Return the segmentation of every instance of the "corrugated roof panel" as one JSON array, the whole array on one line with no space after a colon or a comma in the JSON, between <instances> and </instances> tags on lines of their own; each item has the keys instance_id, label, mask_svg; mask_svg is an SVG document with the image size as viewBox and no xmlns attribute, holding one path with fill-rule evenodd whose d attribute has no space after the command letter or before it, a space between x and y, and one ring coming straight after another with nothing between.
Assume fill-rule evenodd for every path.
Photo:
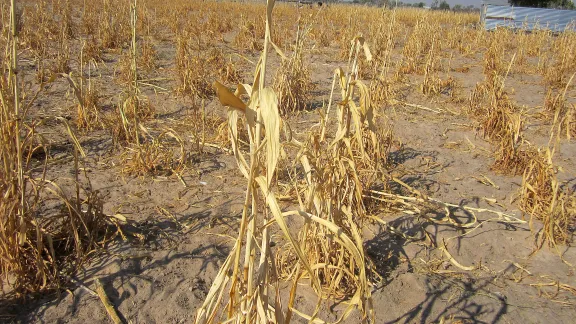
<instances>
[{"instance_id":1,"label":"corrugated roof panel","mask_svg":"<svg viewBox=\"0 0 576 324\"><path fill-rule=\"evenodd\" d=\"M483 6L484 5L488 5L505 6L510 6L508 0L485 0L481 2Z\"/></svg>"},{"instance_id":2,"label":"corrugated roof panel","mask_svg":"<svg viewBox=\"0 0 576 324\"><path fill-rule=\"evenodd\" d=\"M539 29L548 29L559 32L563 31L567 29L576 30L576 10L560 10L537 8L514 7L508 6L497 6L486 4L482 17L487 31L499 27L505 27L530 30Z\"/></svg>"}]
</instances>

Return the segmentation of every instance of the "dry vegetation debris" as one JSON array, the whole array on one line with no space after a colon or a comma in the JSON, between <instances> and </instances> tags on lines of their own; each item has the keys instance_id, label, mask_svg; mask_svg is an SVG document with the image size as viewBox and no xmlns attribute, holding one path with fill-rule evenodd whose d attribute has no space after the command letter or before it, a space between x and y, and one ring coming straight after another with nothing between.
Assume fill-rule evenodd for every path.
<instances>
[{"instance_id":1,"label":"dry vegetation debris","mask_svg":"<svg viewBox=\"0 0 576 324\"><path fill-rule=\"evenodd\" d=\"M196 187L190 180L206 185L199 165L226 153L233 155L244 182L228 187L242 192L239 219L232 219L234 232L219 235L234 238L196 312L195 323L234 322L288 323L295 317L320 323L328 300L347 301L334 320L354 319L367 323L378 322L373 296L376 287L386 279L382 268L393 259L369 251L370 232L376 227L408 244L414 242L440 254L421 269L443 275L456 273L442 268L448 263L464 272L487 271L480 261L469 266L461 264L449 245L493 222L512 227L528 223L494 198L481 197L491 208L443 200L414 180L442 172L434 157L423 157L418 169L404 164L410 151L393 129L393 118L413 118L413 109L439 119L460 118L450 125L474 129L490 146L481 153L491 157L491 176L522 177L518 188L508 193L533 228L537 249L546 243L558 249L572 244L576 223L576 194L561 170L562 145L571 145L576 133L575 73L576 34L571 29L557 35L544 31L482 30L475 14L352 6L297 7L268 0L266 4L174 1L168 6L160 0L83 2L74 0L11 1L11 6L3 6L1 45L5 47L0 69L0 164L0 282L5 294L23 298L68 287L77 273L110 247L133 236L141 243L148 240L121 211L105 209L107 196L91 186L91 168L125 179L166 179L184 188L178 200ZM546 90L536 107L521 103L512 86L525 76ZM70 174L60 178L59 162L50 153L58 147L51 127L64 130ZM531 283L546 297L554 299L548 287L574 294L574 288L557 280ZM404 215L423 229L419 236L388 221L389 215ZM155 206L162 216L170 218L184 234L196 226L183 222L162 206ZM299 302L304 283L318 296L311 308ZM484 174L467 176L497 191L501 187ZM425 226L446 226L452 230L450 238L429 232ZM118 317L101 284L98 292L111 316ZM540 122L547 144L535 140L531 127ZM111 143L106 154L87 144L96 139ZM464 142L446 141L440 147L461 150ZM57 107L64 115L46 117L45 107ZM465 82L474 72L483 77L474 85ZM166 113L163 100L182 109ZM467 137L470 156L480 150ZM447 139L452 128L446 128L440 137ZM521 277L530 272L521 265Z\"/></svg>"}]
</instances>

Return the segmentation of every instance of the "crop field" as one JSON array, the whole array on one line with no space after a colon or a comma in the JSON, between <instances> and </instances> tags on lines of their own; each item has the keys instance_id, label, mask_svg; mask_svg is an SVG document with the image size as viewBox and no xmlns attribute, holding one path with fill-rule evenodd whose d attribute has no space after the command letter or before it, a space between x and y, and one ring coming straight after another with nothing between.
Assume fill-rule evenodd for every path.
<instances>
[{"instance_id":1,"label":"crop field","mask_svg":"<svg viewBox=\"0 0 576 324\"><path fill-rule=\"evenodd\" d=\"M251 2L128 0L14 0L1 2L0 70L0 323L574 323L576 315L576 252L573 247L576 220L576 25L561 33L502 29L487 32L480 24L480 14L407 8L392 9L343 4L303 5L268 0Z\"/></svg>"}]
</instances>

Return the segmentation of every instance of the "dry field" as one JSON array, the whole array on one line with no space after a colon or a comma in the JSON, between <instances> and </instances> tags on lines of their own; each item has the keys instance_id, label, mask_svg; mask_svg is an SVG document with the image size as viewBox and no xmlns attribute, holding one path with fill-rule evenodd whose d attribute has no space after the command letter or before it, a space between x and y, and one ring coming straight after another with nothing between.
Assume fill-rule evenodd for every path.
<instances>
[{"instance_id":1,"label":"dry field","mask_svg":"<svg viewBox=\"0 0 576 324\"><path fill-rule=\"evenodd\" d=\"M1 1L0 125L0 321L30 323L504 323L572 323L576 315L576 251L572 248L576 223L576 32L482 30L477 14L405 9L393 10L349 5L297 6L285 3L204 1L114 0Z\"/></svg>"}]
</instances>

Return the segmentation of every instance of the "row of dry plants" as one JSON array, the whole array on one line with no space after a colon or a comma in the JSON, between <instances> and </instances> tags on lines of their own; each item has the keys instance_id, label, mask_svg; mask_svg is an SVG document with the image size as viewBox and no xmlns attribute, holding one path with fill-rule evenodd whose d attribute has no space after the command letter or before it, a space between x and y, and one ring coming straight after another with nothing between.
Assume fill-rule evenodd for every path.
<instances>
[{"instance_id":1,"label":"row of dry plants","mask_svg":"<svg viewBox=\"0 0 576 324\"><path fill-rule=\"evenodd\" d=\"M539 243L566 244L573 238L576 197L558 181L554 155L562 142L576 137L576 106L568 100L576 67L576 34L573 30L555 34L544 30L532 32L501 30L488 32L479 27L477 14L335 5L301 8L288 4L203 1L111 0L43 0L2 2L2 31L0 43L3 47L1 89L0 265L2 288L18 297L59 289L70 283L71 276L119 234L123 219L104 214L99 193L90 189L87 175L80 176L86 154L78 138L91 134L111 138L122 175L149 177L162 175L180 178L192 168L192 157L201 157L206 144L232 152L247 183L245 201L237 239L196 318L201 323L232 319L236 322L289 322L293 315L314 319L324 298L349 298L345 318L358 309L364 322L374 321L370 290L379 275L364 249L363 228L370 223L387 224L379 215L384 211L409 213L427 217L426 210L450 206L410 187L393 175L388 156L396 142L385 117L390 107L406 106L406 91L414 90L425 96L459 108L444 112L473 119L479 133L494 145L493 171L524 176L516 203L527 216L544 224ZM50 143L39 130L46 123L63 127L74 144L70 151L75 172L73 190L64 190L45 176L50 169ZM548 93L538 113L530 113L511 99L505 80L512 75L536 75ZM179 101L191 104L193 112L180 123L169 125L161 122L149 96L151 89L176 94ZM312 106L316 90L330 92L329 100L319 110L318 123L297 139L287 119ZM70 107L70 121L60 116L38 118L35 103L48 96L47 87L59 84L67 85L71 98L53 98L59 107ZM335 70L331 89L317 89L307 61L321 55L344 66ZM460 60L472 61L483 69L484 79L471 93L464 93L452 72L467 74L472 67L454 63ZM306 280L319 296L316 310L307 315L293 307L299 283ZM536 148L522 134L527 123L539 120L550 127L550 145ZM270 245L271 233L281 233L287 246L276 254ZM206 112L206 103L217 98L229 111ZM281 301L280 281L293 281L287 303ZM279 197L290 197L299 207L288 211L280 205ZM161 48L173 49L168 67L161 67ZM115 90L103 90L102 74L111 73ZM289 218L299 218L302 227L297 230L289 228ZM403 188L404 197L392 192L392 182ZM495 213L506 221L521 221L501 213ZM170 80L168 90L159 81ZM271 59L280 61L272 70Z\"/></svg>"}]
</instances>

